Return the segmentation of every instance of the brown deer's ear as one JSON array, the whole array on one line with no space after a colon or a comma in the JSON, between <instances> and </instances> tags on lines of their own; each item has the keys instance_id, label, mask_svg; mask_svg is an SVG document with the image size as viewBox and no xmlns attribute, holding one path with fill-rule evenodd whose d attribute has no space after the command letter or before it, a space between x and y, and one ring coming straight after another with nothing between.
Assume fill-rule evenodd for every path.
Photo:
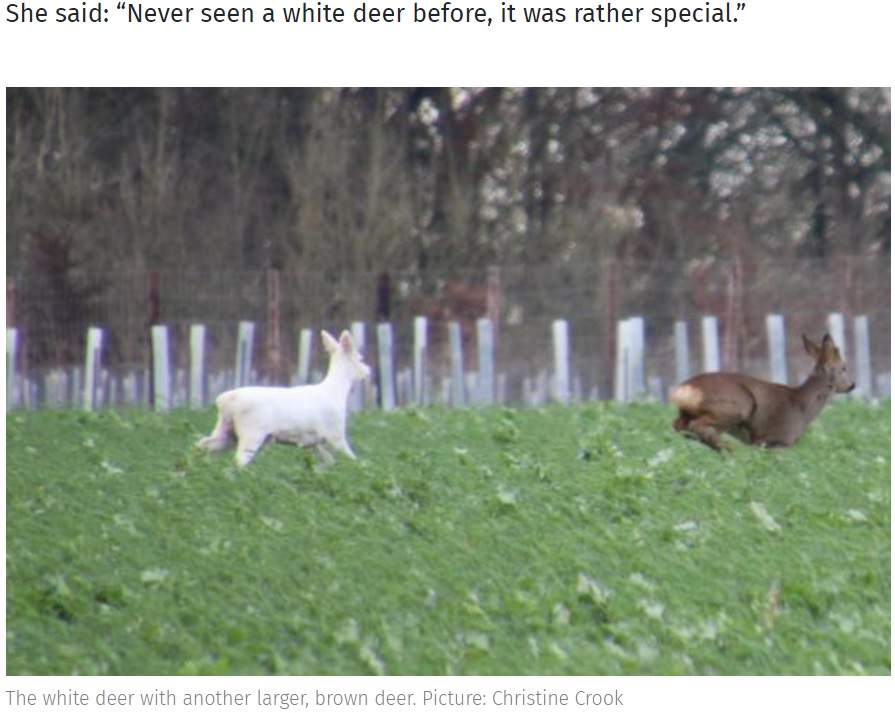
<instances>
[{"instance_id":1,"label":"brown deer's ear","mask_svg":"<svg viewBox=\"0 0 895 713\"><path fill-rule=\"evenodd\" d=\"M839 352L837 346L832 338L829 333L825 333L822 339L821 348L824 353L828 355L834 355L838 357Z\"/></svg>"},{"instance_id":2,"label":"brown deer's ear","mask_svg":"<svg viewBox=\"0 0 895 713\"><path fill-rule=\"evenodd\" d=\"M810 340L807 336L803 334L802 337L804 346L807 353L814 358L818 357L821 351L821 347L817 344ZM827 337L830 335L824 335Z\"/></svg>"}]
</instances>

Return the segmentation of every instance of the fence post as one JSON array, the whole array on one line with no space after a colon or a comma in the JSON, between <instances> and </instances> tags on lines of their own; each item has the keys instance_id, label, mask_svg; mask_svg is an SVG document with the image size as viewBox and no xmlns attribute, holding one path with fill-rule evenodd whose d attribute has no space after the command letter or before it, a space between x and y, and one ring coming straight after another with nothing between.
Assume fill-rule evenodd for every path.
<instances>
[{"instance_id":1,"label":"fence post","mask_svg":"<svg viewBox=\"0 0 895 713\"><path fill-rule=\"evenodd\" d=\"M147 273L148 309L146 323L149 327L148 340L149 338L149 350L147 356L146 374L148 375L148 381L146 402L151 406L154 392L154 387L153 383L154 373L152 366L151 327L153 325L161 323L161 285L160 274L158 270L152 269Z\"/></svg>"},{"instance_id":2,"label":"fence post","mask_svg":"<svg viewBox=\"0 0 895 713\"><path fill-rule=\"evenodd\" d=\"M827 320L828 324L828 330L843 358L848 360L845 335L845 320L842 313L830 313Z\"/></svg>"},{"instance_id":3,"label":"fence post","mask_svg":"<svg viewBox=\"0 0 895 713\"><path fill-rule=\"evenodd\" d=\"M154 392L153 396L154 410L159 411L167 411L171 406L171 371L169 345L169 334L167 325L153 325L151 329L153 371L154 375L153 384Z\"/></svg>"},{"instance_id":4,"label":"fence post","mask_svg":"<svg viewBox=\"0 0 895 713\"><path fill-rule=\"evenodd\" d=\"M367 407L374 402L373 393L373 380L371 379L363 382L351 391L349 403L351 410L359 410ZM365 323L360 321L351 322L350 331L356 347L359 353L364 354L366 349L366 336Z\"/></svg>"},{"instance_id":5,"label":"fence post","mask_svg":"<svg viewBox=\"0 0 895 713\"><path fill-rule=\"evenodd\" d=\"M609 394L618 382L619 369L618 356L623 351L618 346L620 301L622 270L619 261L613 258L604 261L601 270L601 281L604 286L600 299L602 311L602 328L603 332L602 359L604 372L600 381L600 391Z\"/></svg>"},{"instance_id":6,"label":"fence post","mask_svg":"<svg viewBox=\"0 0 895 713\"><path fill-rule=\"evenodd\" d=\"M489 266L487 269L486 286L486 317L491 321L493 342L496 348L500 335L501 291L501 269L497 266Z\"/></svg>"},{"instance_id":7,"label":"fence post","mask_svg":"<svg viewBox=\"0 0 895 713\"><path fill-rule=\"evenodd\" d=\"M450 360L451 388L451 405L457 407L465 406L465 393L462 336L460 323L452 320L448 325Z\"/></svg>"},{"instance_id":8,"label":"fence post","mask_svg":"<svg viewBox=\"0 0 895 713\"><path fill-rule=\"evenodd\" d=\"M716 372L721 370L718 331L718 322L715 316L708 315L702 318L703 369L706 372Z\"/></svg>"},{"instance_id":9,"label":"fence post","mask_svg":"<svg viewBox=\"0 0 895 713\"><path fill-rule=\"evenodd\" d=\"M873 381L871 365L869 327L869 321L867 315L855 316L854 325L856 363L855 366L856 390L860 396L871 398L873 392Z\"/></svg>"},{"instance_id":10,"label":"fence post","mask_svg":"<svg viewBox=\"0 0 895 713\"><path fill-rule=\"evenodd\" d=\"M271 382L278 384L282 376L281 323L280 292L280 270L271 267L266 273L267 300L265 333L266 345L266 361L264 365L267 379Z\"/></svg>"},{"instance_id":11,"label":"fence post","mask_svg":"<svg viewBox=\"0 0 895 713\"><path fill-rule=\"evenodd\" d=\"M788 385L784 316L776 314L768 314L766 318L766 325L769 353L770 377L772 382Z\"/></svg>"},{"instance_id":12,"label":"fence post","mask_svg":"<svg viewBox=\"0 0 895 713\"><path fill-rule=\"evenodd\" d=\"M11 410L15 405L14 391L16 386L16 373L18 342L18 330L15 328L7 328L6 333L7 337L6 342L6 379L7 383L6 392L6 411Z\"/></svg>"},{"instance_id":13,"label":"fence post","mask_svg":"<svg viewBox=\"0 0 895 713\"><path fill-rule=\"evenodd\" d=\"M190 328L190 366L189 389L189 403L192 408L202 408L206 402L205 375L205 358L206 326L202 324L193 324Z\"/></svg>"},{"instance_id":14,"label":"fence post","mask_svg":"<svg viewBox=\"0 0 895 713\"><path fill-rule=\"evenodd\" d=\"M627 335L628 331L628 324L627 320L618 320L616 327L616 350L614 384L614 398L617 402L626 403L629 399L629 385L628 380L629 370L628 365L630 357L630 352Z\"/></svg>"},{"instance_id":15,"label":"fence post","mask_svg":"<svg viewBox=\"0 0 895 713\"><path fill-rule=\"evenodd\" d=\"M479 318L476 323L479 363L477 403L488 405L493 404L495 391L494 372L494 337L493 324L489 318Z\"/></svg>"},{"instance_id":16,"label":"fence post","mask_svg":"<svg viewBox=\"0 0 895 713\"><path fill-rule=\"evenodd\" d=\"M236 357L234 375L234 386L237 387L248 385L251 379L252 365L252 356L255 324L250 321L239 321Z\"/></svg>"},{"instance_id":17,"label":"fence post","mask_svg":"<svg viewBox=\"0 0 895 713\"><path fill-rule=\"evenodd\" d=\"M616 339L617 345L615 377L615 399L623 403L644 396L646 389L644 363L644 321L642 317L632 317L618 322Z\"/></svg>"},{"instance_id":18,"label":"fence post","mask_svg":"<svg viewBox=\"0 0 895 713\"><path fill-rule=\"evenodd\" d=\"M48 372L45 377L45 405L51 407L66 407L70 406L66 398L66 392L68 385L67 372L59 367Z\"/></svg>"},{"instance_id":19,"label":"fence post","mask_svg":"<svg viewBox=\"0 0 895 713\"><path fill-rule=\"evenodd\" d=\"M554 354L554 396L557 401L564 404L569 402L570 394L570 358L568 322L563 319L557 319L552 323Z\"/></svg>"},{"instance_id":20,"label":"fence post","mask_svg":"<svg viewBox=\"0 0 895 713\"><path fill-rule=\"evenodd\" d=\"M428 400L426 378L427 354L427 334L428 326L426 317L419 316L414 318L414 342L413 365L413 392L415 403L422 406L426 404Z\"/></svg>"},{"instance_id":21,"label":"fence post","mask_svg":"<svg viewBox=\"0 0 895 713\"><path fill-rule=\"evenodd\" d=\"M103 329L95 327L89 327L87 337L87 344L85 360L85 376L83 398L83 409L91 411L97 407L96 398L97 382L99 377L101 365L101 353L103 337Z\"/></svg>"},{"instance_id":22,"label":"fence post","mask_svg":"<svg viewBox=\"0 0 895 713\"><path fill-rule=\"evenodd\" d=\"M313 340L313 331L308 328L303 328L300 332L298 350L298 362L296 378L296 385L302 385L309 383L310 377L310 363Z\"/></svg>"},{"instance_id":23,"label":"fence post","mask_svg":"<svg viewBox=\"0 0 895 713\"><path fill-rule=\"evenodd\" d=\"M682 383L690 376L689 361L688 323L684 321L675 321L675 349L676 383Z\"/></svg>"},{"instance_id":24,"label":"fence post","mask_svg":"<svg viewBox=\"0 0 895 713\"><path fill-rule=\"evenodd\" d=\"M393 410L396 404L395 395L393 348L393 332L391 323L377 323L377 338L379 365L380 386L381 408L386 411Z\"/></svg>"},{"instance_id":25,"label":"fence post","mask_svg":"<svg viewBox=\"0 0 895 713\"><path fill-rule=\"evenodd\" d=\"M644 359L645 345L645 323L643 317L637 316L628 319L629 325L629 337L631 348L631 358L629 362L630 375L629 380L631 387L630 397L635 398L643 398L646 394L645 363Z\"/></svg>"},{"instance_id":26,"label":"fence post","mask_svg":"<svg viewBox=\"0 0 895 713\"><path fill-rule=\"evenodd\" d=\"M6 285L6 325L15 325L17 321L18 293L17 284L14 278L8 278Z\"/></svg>"}]
</instances>

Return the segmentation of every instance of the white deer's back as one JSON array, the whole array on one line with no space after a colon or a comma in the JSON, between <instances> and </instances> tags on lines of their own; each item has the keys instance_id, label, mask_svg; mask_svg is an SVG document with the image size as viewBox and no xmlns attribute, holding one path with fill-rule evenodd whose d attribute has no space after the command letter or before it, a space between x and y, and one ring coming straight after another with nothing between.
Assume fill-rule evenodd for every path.
<instances>
[{"instance_id":1,"label":"white deer's back","mask_svg":"<svg viewBox=\"0 0 895 713\"><path fill-rule=\"evenodd\" d=\"M325 384L318 384L289 388L267 387L245 387L222 393L217 400L218 408L232 420L237 433L247 430L263 431L277 440L295 442L305 446L344 432L346 405L344 400L335 399Z\"/></svg>"}]
</instances>

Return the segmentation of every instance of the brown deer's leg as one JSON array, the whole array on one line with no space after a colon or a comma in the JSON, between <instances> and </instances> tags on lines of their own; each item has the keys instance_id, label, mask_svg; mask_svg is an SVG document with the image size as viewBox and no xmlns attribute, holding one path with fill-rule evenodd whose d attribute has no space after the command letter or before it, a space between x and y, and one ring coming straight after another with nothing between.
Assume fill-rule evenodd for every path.
<instances>
[{"instance_id":1,"label":"brown deer's leg","mask_svg":"<svg viewBox=\"0 0 895 713\"><path fill-rule=\"evenodd\" d=\"M710 416L705 415L690 421L686 424L686 429L695 436L702 442L712 448L719 451L725 450L729 451L733 450L732 446L722 439L722 432L717 429Z\"/></svg>"},{"instance_id":2,"label":"brown deer's leg","mask_svg":"<svg viewBox=\"0 0 895 713\"><path fill-rule=\"evenodd\" d=\"M680 411L677 419L672 423L674 430L679 431L686 430L691 420L691 417L687 416L684 412Z\"/></svg>"}]
</instances>

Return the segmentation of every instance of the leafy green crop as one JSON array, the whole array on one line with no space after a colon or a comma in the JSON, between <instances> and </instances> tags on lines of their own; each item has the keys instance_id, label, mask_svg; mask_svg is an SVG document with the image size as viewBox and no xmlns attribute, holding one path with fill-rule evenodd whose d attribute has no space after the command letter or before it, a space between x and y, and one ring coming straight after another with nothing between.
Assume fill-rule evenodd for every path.
<instances>
[{"instance_id":1,"label":"leafy green crop","mask_svg":"<svg viewBox=\"0 0 895 713\"><path fill-rule=\"evenodd\" d=\"M7 668L9 674L736 674L890 674L890 409L842 401L827 409L793 449L739 448L722 456L671 431L671 409L660 405L592 404L531 410L411 410L361 413L351 419L351 439L361 459L322 467L305 452L283 446L268 446L246 470L236 469L231 454L199 453L191 445L214 424L212 412L15 412L7 416Z\"/></svg>"}]
</instances>

